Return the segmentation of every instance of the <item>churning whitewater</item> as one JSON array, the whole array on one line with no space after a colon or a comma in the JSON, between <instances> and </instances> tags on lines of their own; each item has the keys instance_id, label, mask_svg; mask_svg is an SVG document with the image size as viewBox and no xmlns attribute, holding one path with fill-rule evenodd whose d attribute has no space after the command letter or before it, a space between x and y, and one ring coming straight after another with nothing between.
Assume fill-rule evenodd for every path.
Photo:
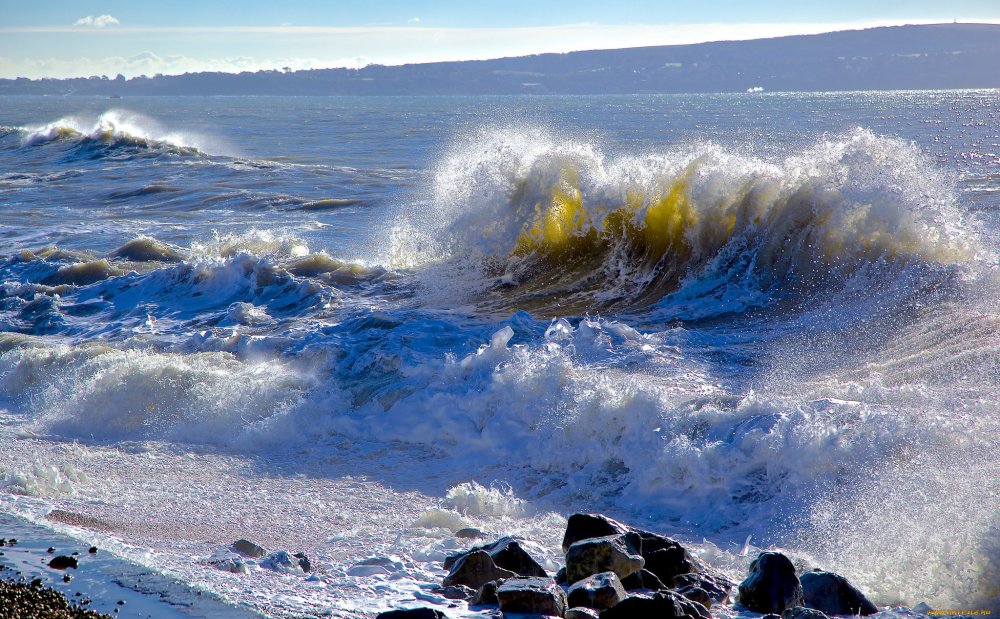
<instances>
[{"instance_id":1,"label":"churning whitewater","mask_svg":"<svg viewBox=\"0 0 1000 619\"><path fill-rule=\"evenodd\" d=\"M824 95L335 99L149 99L114 103L93 99L5 98L0 119L0 509L95 543L232 603L271 616L365 616L416 600L459 618L482 615L429 593L447 554L468 544L452 535L464 526L520 535L548 570L557 568L566 513L598 510L684 540L702 561L740 581L757 549L779 548L802 566L842 572L881 606L1000 609L1000 281L997 270L1000 161L989 120L999 112L995 92ZM239 575L218 567L229 543L241 537L311 557L312 573L274 564ZM358 574L357 562L382 555L403 566L390 575Z\"/></svg>"}]
</instances>

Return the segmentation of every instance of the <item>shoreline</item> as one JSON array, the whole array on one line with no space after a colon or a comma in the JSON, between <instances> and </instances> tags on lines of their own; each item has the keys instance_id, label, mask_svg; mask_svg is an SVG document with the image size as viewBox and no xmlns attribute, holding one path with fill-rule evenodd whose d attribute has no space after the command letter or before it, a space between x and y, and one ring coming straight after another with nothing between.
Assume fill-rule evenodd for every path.
<instances>
[{"instance_id":1,"label":"shoreline","mask_svg":"<svg viewBox=\"0 0 1000 619\"><path fill-rule=\"evenodd\" d=\"M248 609L236 608L213 596L79 540L16 515L0 511L0 538L4 543L0 551L0 599L7 603L7 591L23 596L22 608L58 608L62 599L67 607L79 610L40 616L93 618L120 617L179 619L250 619L262 616ZM60 569L48 565L57 557L76 559L77 566ZM35 617L33 613L13 616Z\"/></svg>"}]
</instances>

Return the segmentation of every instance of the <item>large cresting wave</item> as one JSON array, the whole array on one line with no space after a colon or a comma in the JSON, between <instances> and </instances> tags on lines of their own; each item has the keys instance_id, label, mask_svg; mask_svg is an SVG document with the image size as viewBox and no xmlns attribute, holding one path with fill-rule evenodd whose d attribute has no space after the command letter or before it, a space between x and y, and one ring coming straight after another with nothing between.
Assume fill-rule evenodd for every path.
<instances>
[{"instance_id":1,"label":"large cresting wave","mask_svg":"<svg viewBox=\"0 0 1000 619\"><path fill-rule=\"evenodd\" d=\"M464 272L474 261L475 283L450 273L442 281L461 281L461 290L489 291L492 304L561 315L569 311L636 309L659 305L676 307L682 317L733 311L846 286L860 274L895 273L917 264L932 268L965 262L976 254L946 181L912 144L859 130L837 138L826 138L795 155L769 160L747 156L707 142L641 155L611 155L595 145L534 131L488 131L459 144L439 168L430 211L397 229L397 259L446 256Z\"/></svg>"}]
</instances>

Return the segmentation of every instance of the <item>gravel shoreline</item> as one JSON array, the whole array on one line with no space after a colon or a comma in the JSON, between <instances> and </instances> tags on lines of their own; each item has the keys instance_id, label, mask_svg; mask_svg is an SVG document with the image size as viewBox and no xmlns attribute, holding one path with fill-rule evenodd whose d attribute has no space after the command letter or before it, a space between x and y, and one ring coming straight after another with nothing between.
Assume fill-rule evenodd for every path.
<instances>
[{"instance_id":1,"label":"gravel shoreline","mask_svg":"<svg viewBox=\"0 0 1000 619\"><path fill-rule=\"evenodd\" d=\"M17 581L8 581L0 576L0 613L7 619L110 619L114 616L96 612L83 607L91 601L84 597L78 602L70 600L58 591L42 585L38 579L26 583L23 576Z\"/></svg>"}]
</instances>

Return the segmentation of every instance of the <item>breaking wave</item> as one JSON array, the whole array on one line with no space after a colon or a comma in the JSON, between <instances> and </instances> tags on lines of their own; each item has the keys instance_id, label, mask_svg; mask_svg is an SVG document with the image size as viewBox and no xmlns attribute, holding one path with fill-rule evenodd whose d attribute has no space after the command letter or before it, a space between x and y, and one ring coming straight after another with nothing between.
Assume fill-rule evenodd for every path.
<instances>
[{"instance_id":1,"label":"breaking wave","mask_svg":"<svg viewBox=\"0 0 1000 619\"><path fill-rule=\"evenodd\" d=\"M151 151L189 155L204 154L214 149L207 138L195 134L164 129L154 121L142 115L122 110L108 110L92 120L77 116L68 116L45 125L20 128L23 146L28 146L65 141L88 148L97 147L130 147Z\"/></svg>"},{"instance_id":2,"label":"breaking wave","mask_svg":"<svg viewBox=\"0 0 1000 619\"><path fill-rule=\"evenodd\" d=\"M445 259L462 272L472 266L478 281L462 278L461 287L487 293L490 305L558 315L573 312L672 306L680 317L714 315L847 286L858 277L897 275L908 267L949 268L975 257L976 247L946 181L912 144L858 130L842 137L825 139L799 154L775 161L752 158L706 142L643 156L612 156L590 143L509 131L489 132L457 147L438 169L431 211L397 227L398 252Z\"/></svg>"}]
</instances>

